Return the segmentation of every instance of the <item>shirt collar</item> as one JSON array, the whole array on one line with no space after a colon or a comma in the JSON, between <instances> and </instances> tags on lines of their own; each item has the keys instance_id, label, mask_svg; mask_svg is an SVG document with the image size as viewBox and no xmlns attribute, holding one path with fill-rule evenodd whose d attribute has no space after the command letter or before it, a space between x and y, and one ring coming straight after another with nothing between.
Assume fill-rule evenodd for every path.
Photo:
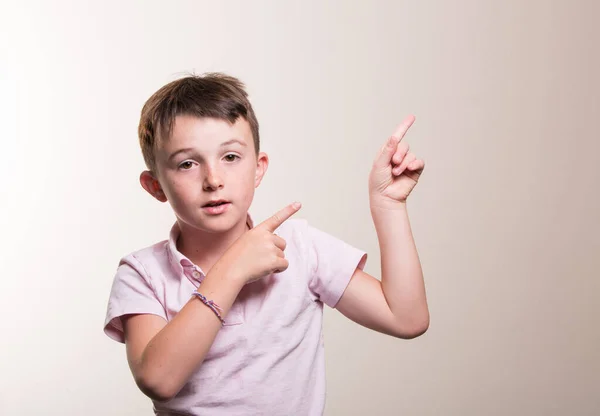
<instances>
[{"instance_id":1,"label":"shirt collar","mask_svg":"<svg viewBox=\"0 0 600 416\"><path fill-rule=\"evenodd\" d=\"M189 280L197 286L201 283L205 276L204 272L177 249L177 240L181 232L178 224L176 221L171 229L166 249L170 264L174 272L178 275L184 274ZM250 214L248 212L246 222L250 229L254 228L254 224Z\"/></svg>"}]
</instances>

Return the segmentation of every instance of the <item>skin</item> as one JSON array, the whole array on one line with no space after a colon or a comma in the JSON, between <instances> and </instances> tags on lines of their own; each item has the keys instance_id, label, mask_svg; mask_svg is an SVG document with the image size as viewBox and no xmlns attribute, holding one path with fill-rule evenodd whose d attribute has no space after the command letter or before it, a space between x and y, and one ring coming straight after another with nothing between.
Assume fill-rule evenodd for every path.
<instances>
[{"instance_id":1,"label":"skin","mask_svg":"<svg viewBox=\"0 0 600 416\"><path fill-rule=\"evenodd\" d=\"M422 270L409 221L407 205L407 199L417 183L426 165L412 153L403 138L415 120L414 116L409 116L398 126L396 130L383 146L374 161L369 178L369 190L370 208L378 239L380 250L382 277L380 281L367 273L357 268L348 286L335 308L354 321L368 328L397 337L408 339L420 336L428 329L430 319Z\"/></svg>"},{"instance_id":2,"label":"skin","mask_svg":"<svg viewBox=\"0 0 600 416\"><path fill-rule=\"evenodd\" d=\"M175 121L171 137L158 145L156 151L156 172L145 171L139 176L142 187L159 201L171 204L181 231L177 244L178 250L207 272L202 284L203 294L220 306L224 318L243 286L268 274L285 270L289 266L284 254L286 242L272 232L300 208L300 204L291 204L251 230L246 227L247 212L252 200L255 188L259 186L268 166L268 156L264 153L256 153L248 122L239 118L234 125L222 120L184 116L178 116ZM207 354L221 325L214 313L193 296L171 321L149 314L130 315L123 317L123 322L128 361L136 383L147 396L158 401L168 401L177 394ZM211 200L224 199L232 202L227 212L218 216L208 215L201 207Z\"/></svg>"},{"instance_id":3,"label":"skin","mask_svg":"<svg viewBox=\"0 0 600 416\"><path fill-rule=\"evenodd\" d=\"M222 255L246 230L246 215L253 199L254 194L268 168L269 158L265 152L256 153L249 124L240 117L233 125L223 120L185 116L177 116L169 139L160 141L155 153L157 174L147 171L141 172L140 181L144 189L161 202L169 202L176 216L181 233L177 248L203 270L208 270ZM206 215L200 207L213 199L223 199L233 202L225 215L214 216ZM223 145L232 140L236 142ZM191 150L179 153L183 149Z\"/></svg>"},{"instance_id":4,"label":"skin","mask_svg":"<svg viewBox=\"0 0 600 416\"><path fill-rule=\"evenodd\" d=\"M202 285L204 295L218 304L224 317L244 285L271 273L285 270L289 266L284 253L286 242L273 234L274 230L300 209L300 205L291 204L251 230L246 227L246 216L254 195L268 167L268 157L264 152L256 153L248 123L240 118L233 124L220 120L178 115L170 138L161 142L156 150L156 172L144 171L139 178L143 188L160 202L170 202L182 233L177 243L179 250L207 273ZM414 121L412 116L406 119L381 149L374 162L369 179L369 193L371 212L377 233L381 255L382 281L357 268L336 307L344 315L363 326L399 338L413 338L425 332L429 325L429 316L421 267L409 223L406 202L424 168L424 162L416 158L402 139ZM155 315L131 315L123 318L126 345L129 364L137 384L144 393L158 401L169 400L176 395L203 360L220 328L220 322L210 309L193 297L169 323ZM209 216L200 207L214 198L232 201L228 211L218 216ZM183 153L177 153L182 149L191 149Z\"/></svg>"}]
</instances>

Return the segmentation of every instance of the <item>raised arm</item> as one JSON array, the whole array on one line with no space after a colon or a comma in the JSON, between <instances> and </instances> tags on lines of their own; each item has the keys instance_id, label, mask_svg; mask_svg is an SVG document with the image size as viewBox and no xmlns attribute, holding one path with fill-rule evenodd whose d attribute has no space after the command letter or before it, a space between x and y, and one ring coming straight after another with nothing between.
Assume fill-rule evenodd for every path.
<instances>
[{"instance_id":1,"label":"raised arm","mask_svg":"<svg viewBox=\"0 0 600 416\"><path fill-rule=\"evenodd\" d=\"M381 282L365 272L357 269L336 308L349 318L369 328L401 338L413 338L425 332L429 325L429 314L422 270L409 221L406 201L408 196L416 184L424 168L424 162L416 158L409 150L409 145L401 140L415 119L411 116L406 119L382 148L374 161L369 180L369 190L371 213L377 233L380 248L382 277Z\"/></svg>"}]
</instances>

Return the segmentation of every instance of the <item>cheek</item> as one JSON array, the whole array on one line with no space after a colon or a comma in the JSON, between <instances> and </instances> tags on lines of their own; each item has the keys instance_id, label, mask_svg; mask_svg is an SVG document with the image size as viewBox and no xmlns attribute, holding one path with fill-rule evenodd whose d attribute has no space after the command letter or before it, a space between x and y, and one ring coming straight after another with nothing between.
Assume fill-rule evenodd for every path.
<instances>
[{"instance_id":1,"label":"cheek","mask_svg":"<svg viewBox=\"0 0 600 416\"><path fill-rule=\"evenodd\" d=\"M186 176L172 177L167 177L165 181L165 185L164 190L166 195L173 201L189 199L193 193L195 187L198 182L193 179L191 175Z\"/></svg>"},{"instance_id":2,"label":"cheek","mask_svg":"<svg viewBox=\"0 0 600 416\"><path fill-rule=\"evenodd\" d=\"M246 186L242 194L241 192L240 195L243 199L243 203L249 208L253 201L255 189L253 185L249 185L251 186Z\"/></svg>"},{"instance_id":3,"label":"cheek","mask_svg":"<svg viewBox=\"0 0 600 416\"><path fill-rule=\"evenodd\" d=\"M256 172L253 166L244 170L243 174L240 175L236 186L239 190L240 195L244 195L245 202L251 202L254 195L255 189L255 176Z\"/></svg>"}]
</instances>

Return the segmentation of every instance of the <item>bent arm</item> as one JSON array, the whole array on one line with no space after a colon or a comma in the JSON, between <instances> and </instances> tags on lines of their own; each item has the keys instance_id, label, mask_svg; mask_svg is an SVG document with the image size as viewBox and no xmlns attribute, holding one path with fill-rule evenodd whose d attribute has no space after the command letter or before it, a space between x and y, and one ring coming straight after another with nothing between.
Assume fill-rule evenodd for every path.
<instances>
[{"instance_id":1,"label":"bent arm","mask_svg":"<svg viewBox=\"0 0 600 416\"><path fill-rule=\"evenodd\" d=\"M153 400L168 401L176 395L203 361L221 327L221 323L212 310L195 297L194 296L168 324L161 316L141 314L123 316L123 323L128 361L135 380L141 391ZM222 315L225 320L227 314L243 285L239 280L228 278L217 267L213 267L202 282L201 290L202 294L222 307Z\"/></svg>"},{"instance_id":2,"label":"bent arm","mask_svg":"<svg viewBox=\"0 0 600 416\"><path fill-rule=\"evenodd\" d=\"M345 316L366 327L396 337L409 339L417 337L427 331L430 319L422 271L405 206L397 210L372 210L380 246L382 277L381 281L357 268L336 307Z\"/></svg>"}]
</instances>

